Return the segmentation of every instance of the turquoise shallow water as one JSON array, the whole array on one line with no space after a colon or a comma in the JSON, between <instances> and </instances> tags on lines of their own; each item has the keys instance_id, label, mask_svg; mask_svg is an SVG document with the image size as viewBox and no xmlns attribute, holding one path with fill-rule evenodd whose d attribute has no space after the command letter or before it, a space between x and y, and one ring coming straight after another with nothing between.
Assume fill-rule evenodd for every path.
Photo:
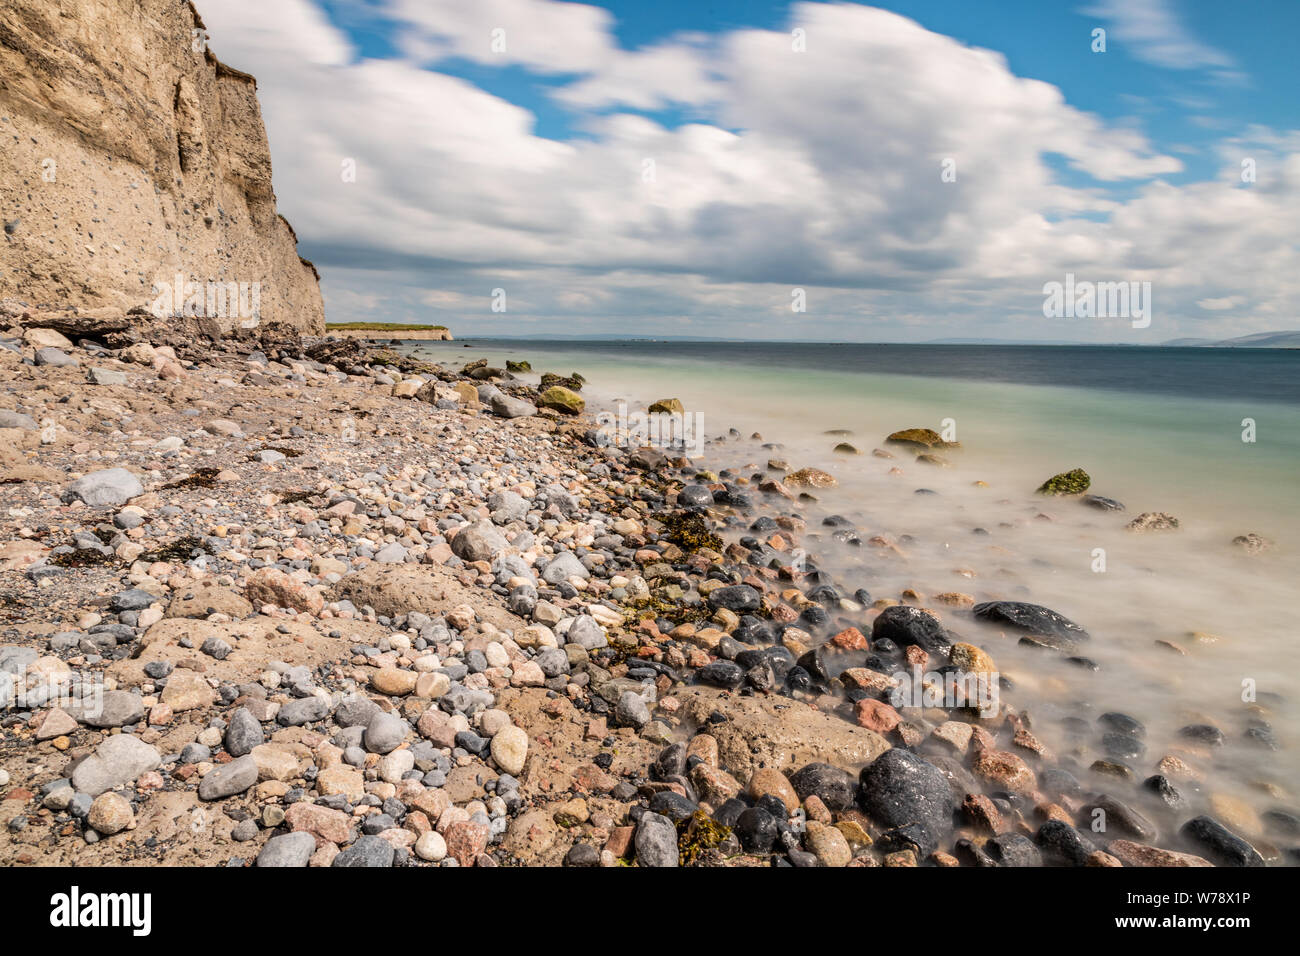
<instances>
[{"instance_id":1,"label":"turquoise shallow water","mask_svg":"<svg viewBox=\"0 0 1300 956\"><path fill-rule=\"evenodd\" d=\"M734 427L745 437L710 441L700 466L749 474L774 457L831 471L840 481L814 504L792 506L810 520L809 552L851 589L864 586L876 597L896 597L906 587L928 595L949 591L1048 604L1086 627L1094 634L1084 652L1102 666L1095 674L1023 647L959 613L950 615L953 628L992 652L1009 684L1008 701L1037 715L1036 729L1056 752L1071 754L1085 767L1099 756L1094 741L1076 741L1058 730L1060 718L1121 710L1148 726L1148 752L1133 765L1145 777L1164 753L1186 752L1176 730L1187 723L1210 722L1222 727L1230 743L1216 752L1186 756L1207 775L1195 798L1234 794L1259 807L1288 804L1262 798L1259 783L1269 781L1300 792L1300 764L1292 686L1300 665L1294 598L1299 571L1300 353L1246 350L737 345L729 343L590 343L473 341L420 344L420 351L445 364L527 358L536 371L581 372L592 411L626 402L633 411L670 395L703 415L705 433L715 440ZM906 451L887 461L870 455L888 433L906 427L943 428L947 419L963 446L943 469L916 463ZM1093 492L1122 500L1128 509L1120 516L1032 493L1047 476L1076 466L1090 472ZM832 541L817 525L830 512L848 516L864 534L905 541L901 558ZM1173 513L1183 526L1171 535L1134 535L1123 524L1143 510ZM1267 719L1283 748L1275 753L1248 745L1242 736L1252 719ZM1229 542L1249 531L1277 542L1272 552L1249 558ZM842 439L866 453L846 458L830 451ZM1214 645L1192 641L1193 630L1220 636ZM1253 420L1256 441L1243 441L1243 419ZM1183 656L1157 641L1170 641L1187 650Z\"/></svg>"}]
</instances>

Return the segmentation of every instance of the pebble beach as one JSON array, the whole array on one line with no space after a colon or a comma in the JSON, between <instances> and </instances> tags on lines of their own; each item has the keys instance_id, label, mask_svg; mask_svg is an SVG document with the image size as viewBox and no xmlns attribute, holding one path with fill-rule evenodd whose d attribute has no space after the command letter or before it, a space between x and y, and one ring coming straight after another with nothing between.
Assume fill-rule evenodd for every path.
<instances>
[{"instance_id":1,"label":"pebble beach","mask_svg":"<svg viewBox=\"0 0 1300 956\"><path fill-rule=\"evenodd\" d=\"M818 548L848 539L905 561L905 535L809 515L836 477L762 447L763 435L711 428L703 457L638 444L600 421L583 396L584 380L561 369L495 368L467 353L440 364L392 348L312 338L277 344L232 340L183 346L68 338L10 316L0 355L0 865L798 867L1256 866L1293 863L1300 825L1290 793L1262 786L1251 802L1201 786L1225 748L1276 748L1267 699L1251 708L1245 734L1189 722L1170 740L1151 741L1141 719L1113 710L1045 728L998 667L999 648L1009 644L1090 668L1088 625L1041 604L924 581L895 594L823 571ZM906 422L862 449L886 469L951 454L938 434ZM1044 482L1044 495L1080 495L1078 476L1066 472ZM1155 512L1130 517L1154 534L1168 517Z\"/></svg>"}]
</instances>

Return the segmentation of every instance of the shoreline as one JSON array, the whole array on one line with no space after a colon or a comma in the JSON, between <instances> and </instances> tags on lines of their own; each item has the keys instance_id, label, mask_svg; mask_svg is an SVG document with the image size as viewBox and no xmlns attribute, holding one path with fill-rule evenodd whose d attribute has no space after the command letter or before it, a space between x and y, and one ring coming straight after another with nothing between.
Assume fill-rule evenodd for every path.
<instances>
[{"instance_id":1,"label":"shoreline","mask_svg":"<svg viewBox=\"0 0 1300 956\"><path fill-rule=\"evenodd\" d=\"M33 698L0 723L3 863L222 863L271 856L302 862L620 865L753 865L777 858L798 865L1180 865L1265 859L1238 837L1204 825L1181 834L1062 772L1023 719L1004 705L996 718L974 716L965 705L892 708L894 672L997 674L987 651L949 636L950 625L969 626L958 605L928 613L899 599L855 600L821 572L792 570L789 558L810 529L786 512L825 479L805 468L801 484L683 470L660 452L593 445L591 419L537 408L538 390L480 368L456 372L343 341L307 350L218 351L203 363L177 361L164 350L61 351L81 364L29 366L2 349L0 374L33 426L13 428L20 459L3 462L0 490L15 543L1 552L0 654L11 677L39 677L46 687L92 689L91 674L108 674L100 715ZM108 506L54 504L76 481L68 469L99 471L126 464L137 477L88 496ZM54 395L74 395L94 413L71 412L47 424ZM1117 821L1118 834L1083 833L1098 806ZM1072 628L1040 616L1034 623L1066 642ZM185 833L163 819L199 814L205 822ZM116 753L121 736L138 738L132 754ZM1015 632L1013 613L986 611Z\"/></svg>"}]
</instances>

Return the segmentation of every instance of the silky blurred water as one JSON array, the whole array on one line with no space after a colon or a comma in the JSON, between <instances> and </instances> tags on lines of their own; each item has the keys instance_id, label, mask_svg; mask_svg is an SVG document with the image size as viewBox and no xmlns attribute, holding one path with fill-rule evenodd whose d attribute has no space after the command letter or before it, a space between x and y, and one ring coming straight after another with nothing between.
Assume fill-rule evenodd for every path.
<instances>
[{"instance_id":1,"label":"silky blurred water","mask_svg":"<svg viewBox=\"0 0 1300 956\"><path fill-rule=\"evenodd\" d=\"M1028 710L1043 741L1084 768L1100 756L1100 732L1076 740L1062 729L1059 718L1122 710L1147 724L1146 754L1128 761L1141 781L1165 753L1178 753L1207 775L1204 784L1180 783L1200 811L1209 794L1235 794L1260 810L1293 802L1264 792L1264 784L1300 787L1293 682L1300 669L1300 637L1293 606L1299 571L1300 353L1279 350L528 341L473 340L418 344L419 351L442 363L530 361L535 372L582 373L589 411L625 402L637 412L656 399L674 397L702 415L711 439L735 427L745 438L711 441L699 466L751 474L772 457L833 472L840 486L790 507L810 520L809 552L849 588L866 587L874 597L897 597L905 587L930 595L950 591L1046 604L1087 628L1093 637L1079 652L1101 664L1095 673L1070 665L1062 656L1025 647L959 611L944 611L949 627L990 651L1005 676L1004 699ZM890 432L909 427L942 428L949 419L963 448L942 453L954 467L925 466L895 447L893 461L870 456ZM1092 492L1125 502L1123 514L1096 511L1070 499L1044 499L1032 493L1048 476L1077 467L1092 475ZM909 536L902 559L834 541L818 525L832 512L851 518L866 538ZM1144 510L1170 512L1182 522L1177 533L1136 535L1123 526ZM1180 726L1211 722L1226 734L1226 746L1202 753L1177 737ZM1267 720L1282 748L1272 753L1242 736L1252 718ZM1275 541L1273 551L1251 557L1230 544L1232 538L1250 531ZM848 458L830 451L841 440L864 452ZM1219 636L1213 645L1192 640L1194 630ZM1177 643L1186 655L1155 642ZM1252 422L1255 441L1242 441Z\"/></svg>"}]
</instances>

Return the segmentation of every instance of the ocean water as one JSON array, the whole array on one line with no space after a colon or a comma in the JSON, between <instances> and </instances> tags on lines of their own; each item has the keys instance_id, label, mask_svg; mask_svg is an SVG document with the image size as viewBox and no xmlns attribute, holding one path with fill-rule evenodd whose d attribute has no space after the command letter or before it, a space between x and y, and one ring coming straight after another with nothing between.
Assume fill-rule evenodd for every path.
<instances>
[{"instance_id":1,"label":"ocean water","mask_svg":"<svg viewBox=\"0 0 1300 956\"><path fill-rule=\"evenodd\" d=\"M1212 810L1212 798L1236 798L1259 810L1296 807L1300 768L1295 681L1300 671L1300 637L1295 602L1300 561L1300 352L1267 350L468 340L418 344L418 351L443 364L528 359L536 372L582 373L589 410L613 409L622 401L637 412L656 399L674 397L702 416L709 442L698 466L752 474L773 457L830 471L840 485L785 508L808 518L807 551L845 586L896 599L907 587L927 596L956 590L983 599L1025 600L1047 605L1087 628L1093 636L1078 651L1101 665L1095 673L1069 664L1062 655L1025 647L960 610L940 609L952 631L990 651L1003 675L1002 697L1030 715L1035 732L1052 750L1085 768L1102 756L1100 732L1078 735L1064 720L1121 710L1146 724L1146 754L1126 761L1142 780L1165 753L1179 754L1205 776L1201 782L1178 782L1196 812ZM909 427L945 428L953 429L962 449L942 452L953 467L926 466L896 447L893 461L871 456L890 432ZM1123 501L1125 513L1100 512L1071 499L1044 499L1033 492L1048 476L1077 467L1092 476L1092 492ZM830 513L850 518L864 541L877 534L899 542L901 554L834 541L820 523ZM1146 510L1169 512L1182 522L1177 532L1135 535L1123 526ZM1179 737L1181 726L1210 722L1225 732L1225 746L1203 749ZM1158 821L1165 818L1125 785L1106 784L1083 773L1081 780L1126 797ZM1249 556L1230 541L1252 531L1276 543L1270 552ZM1269 724L1280 748L1272 751L1244 737L1258 720ZM850 457L831 451L842 440L864 452ZM1213 644L1191 638L1193 631L1217 636Z\"/></svg>"}]
</instances>

